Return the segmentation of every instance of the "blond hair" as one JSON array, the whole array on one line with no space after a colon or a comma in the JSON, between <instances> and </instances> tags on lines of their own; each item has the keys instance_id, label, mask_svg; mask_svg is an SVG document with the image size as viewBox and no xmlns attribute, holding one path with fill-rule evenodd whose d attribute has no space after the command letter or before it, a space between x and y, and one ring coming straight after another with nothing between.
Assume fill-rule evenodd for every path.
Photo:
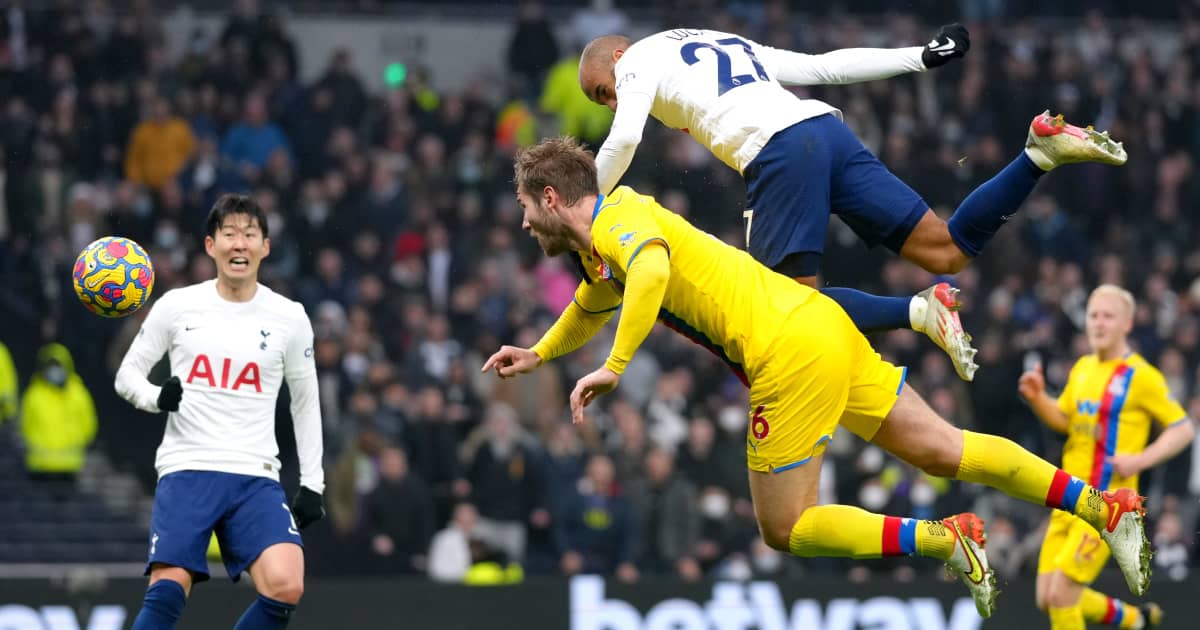
<instances>
[{"instance_id":1,"label":"blond hair","mask_svg":"<svg viewBox=\"0 0 1200 630\"><path fill-rule=\"evenodd\" d=\"M1103 284L1096 287L1091 293L1089 297L1089 301L1093 298L1099 295L1109 295L1117 298L1124 303L1127 309L1129 317L1133 319L1136 309L1136 302L1131 292L1121 287L1114 284Z\"/></svg>"}]
</instances>

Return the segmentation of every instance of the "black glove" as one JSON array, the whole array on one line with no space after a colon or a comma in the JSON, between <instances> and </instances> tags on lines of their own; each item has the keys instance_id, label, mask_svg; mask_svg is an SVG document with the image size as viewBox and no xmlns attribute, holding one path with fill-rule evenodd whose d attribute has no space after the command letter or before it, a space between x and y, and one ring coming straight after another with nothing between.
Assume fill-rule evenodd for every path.
<instances>
[{"instance_id":1,"label":"black glove","mask_svg":"<svg viewBox=\"0 0 1200 630\"><path fill-rule=\"evenodd\" d=\"M926 68L933 68L946 64L950 59L963 57L970 48L970 40L969 33L964 25L957 23L942 26L938 34L927 44L922 52L922 60Z\"/></svg>"},{"instance_id":2,"label":"black glove","mask_svg":"<svg viewBox=\"0 0 1200 630\"><path fill-rule=\"evenodd\" d=\"M297 526L302 529L321 519L325 516L322 495L306 487L302 486L294 497L290 508Z\"/></svg>"},{"instance_id":3,"label":"black glove","mask_svg":"<svg viewBox=\"0 0 1200 630\"><path fill-rule=\"evenodd\" d=\"M180 380L177 376L173 376L164 381L157 399L157 405L160 410L172 412L177 411L181 400L183 391Z\"/></svg>"}]
</instances>

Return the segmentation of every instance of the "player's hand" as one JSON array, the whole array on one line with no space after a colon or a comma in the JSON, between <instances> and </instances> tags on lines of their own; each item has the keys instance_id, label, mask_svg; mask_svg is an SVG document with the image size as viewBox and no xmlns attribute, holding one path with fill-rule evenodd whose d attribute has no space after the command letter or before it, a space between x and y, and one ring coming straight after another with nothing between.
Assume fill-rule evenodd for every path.
<instances>
[{"instance_id":1,"label":"player's hand","mask_svg":"<svg viewBox=\"0 0 1200 630\"><path fill-rule=\"evenodd\" d=\"M512 346L502 346L500 350L489 357L481 369L481 372L486 372L494 368L498 376L502 378L508 378L521 373L526 373L538 367L542 361L541 357L531 350Z\"/></svg>"},{"instance_id":2,"label":"player's hand","mask_svg":"<svg viewBox=\"0 0 1200 630\"><path fill-rule=\"evenodd\" d=\"M970 48L970 39L968 30L962 24L955 23L942 26L937 35L927 44L922 52L922 60L926 68L938 67L948 63L951 59L963 57Z\"/></svg>"},{"instance_id":3,"label":"player's hand","mask_svg":"<svg viewBox=\"0 0 1200 630\"><path fill-rule=\"evenodd\" d=\"M1113 470L1121 477L1129 477L1138 474L1149 467L1140 453L1138 454L1131 454L1115 455L1107 458L1108 463L1112 466Z\"/></svg>"},{"instance_id":4,"label":"player's hand","mask_svg":"<svg viewBox=\"0 0 1200 630\"><path fill-rule=\"evenodd\" d=\"M294 497L291 506L291 511L299 529L303 529L319 520L325 516L322 495L314 490L302 486Z\"/></svg>"},{"instance_id":5,"label":"player's hand","mask_svg":"<svg viewBox=\"0 0 1200 630\"><path fill-rule=\"evenodd\" d=\"M610 392L616 388L621 376L606 367L602 367L579 379L570 397L570 402L573 424L580 424L584 421L583 409L591 403L596 396Z\"/></svg>"},{"instance_id":6,"label":"player's hand","mask_svg":"<svg viewBox=\"0 0 1200 630\"><path fill-rule=\"evenodd\" d=\"M1018 386L1018 390L1021 396L1028 401L1032 401L1040 397L1045 392L1045 383L1042 365L1039 361L1034 367L1034 369L1024 372L1019 379Z\"/></svg>"},{"instance_id":7,"label":"player's hand","mask_svg":"<svg viewBox=\"0 0 1200 630\"><path fill-rule=\"evenodd\" d=\"M180 379L176 376L172 376L165 381L160 389L156 404L160 410L164 411L173 412L178 411L183 392Z\"/></svg>"}]
</instances>

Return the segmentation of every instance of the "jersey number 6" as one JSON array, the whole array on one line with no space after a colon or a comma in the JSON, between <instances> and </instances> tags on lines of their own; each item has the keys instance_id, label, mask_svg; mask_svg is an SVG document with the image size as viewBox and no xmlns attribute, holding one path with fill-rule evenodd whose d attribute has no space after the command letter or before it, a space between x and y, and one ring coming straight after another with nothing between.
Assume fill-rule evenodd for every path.
<instances>
[{"instance_id":1,"label":"jersey number 6","mask_svg":"<svg viewBox=\"0 0 1200 630\"><path fill-rule=\"evenodd\" d=\"M694 65L700 61L697 53L701 49L711 50L715 56L717 61L718 96L724 95L728 91L736 87L760 80L765 81L770 80L764 69L753 53L749 43L737 37L716 40L720 46L739 46L753 66L757 76L749 74L732 75L732 57L722 48L708 43L694 42L685 45L680 48L681 57L689 65Z\"/></svg>"}]
</instances>

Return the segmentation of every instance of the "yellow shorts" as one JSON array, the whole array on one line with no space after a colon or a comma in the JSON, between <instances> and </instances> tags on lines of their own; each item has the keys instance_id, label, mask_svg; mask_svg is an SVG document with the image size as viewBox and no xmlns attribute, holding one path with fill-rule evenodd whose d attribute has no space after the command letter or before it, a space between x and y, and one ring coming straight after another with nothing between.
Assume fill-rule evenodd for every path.
<instances>
[{"instance_id":1,"label":"yellow shorts","mask_svg":"<svg viewBox=\"0 0 1200 630\"><path fill-rule=\"evenodd\" d=\"M1056 510L1052 514L1039 556L1038 567L1039 574L1062 570L1067 577L1080 584L1091 584L1103 569L1110 555L1110 550L1097 531L1081 519L1068 513Z\"/></svg>"},{"instance_id":2,"label":"yellow shorts","mask_svg":"<svg viewBox=\"0 0 1200 630\"><path fill-rule=\"evenodd\" d=\"M831 299L818 295L797 309L784 321L776 338L748 375L750 383L750 419L747 432L747 464L752 471L780 472L803 464L822 451L839 424L866 440L872 439L895 402L903 385L905 370L883 360L842 309Z\"/></svg>"}]
</instances>

